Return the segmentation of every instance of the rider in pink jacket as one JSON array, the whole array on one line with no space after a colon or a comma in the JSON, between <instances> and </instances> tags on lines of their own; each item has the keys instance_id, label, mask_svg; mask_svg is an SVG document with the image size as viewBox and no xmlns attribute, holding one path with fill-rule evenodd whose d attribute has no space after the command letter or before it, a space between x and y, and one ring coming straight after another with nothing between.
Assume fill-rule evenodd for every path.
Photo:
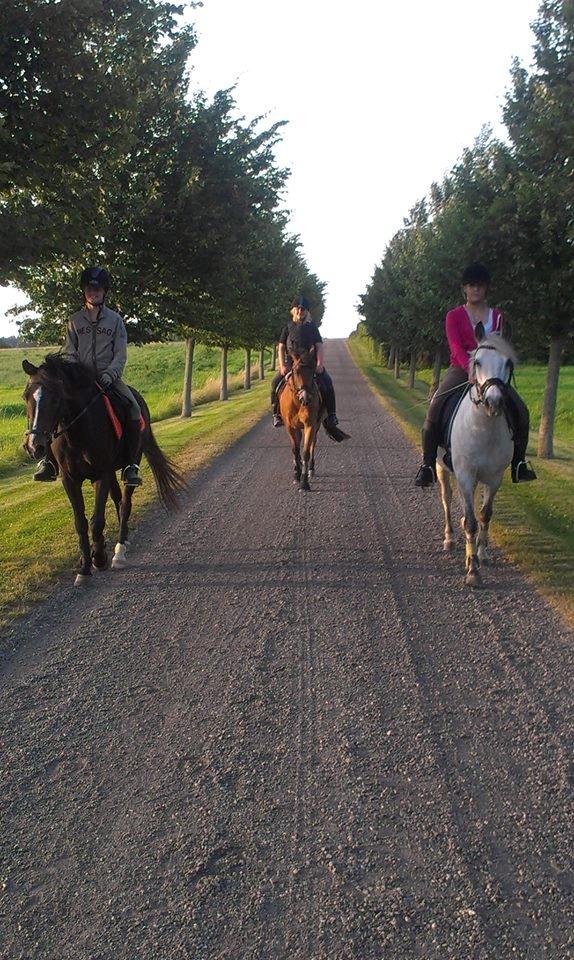
<instances>
[{"instance_id":1,"label":"rider in pink jacket","mask_svg":"<svg viewBox=\"0 0 574 960\"><path fill-rule=\"evenodd\" d=\"M488 307L486 298L491 276L482 264L474 263L465 269L462 278L462 285L466 303L450 311L446 317L446 333L450 351L450 366L442 382L432 398L422 432L423 460L414 481L416 486L425 487L432 485L436 480L436 463L437 451L440 441L440 422L443 409L448 397L468 383L470 354L478 346L474 330L478 322L482 323L486 334L492 333L504 335L504 320L499 310ZM512 482L516 483L535 480L537 476L526 459L529 430L529 415L527 407L514 388L509 386L507 399L514 437L514 451L511 467Z\"/></svg>"}]
</instances>

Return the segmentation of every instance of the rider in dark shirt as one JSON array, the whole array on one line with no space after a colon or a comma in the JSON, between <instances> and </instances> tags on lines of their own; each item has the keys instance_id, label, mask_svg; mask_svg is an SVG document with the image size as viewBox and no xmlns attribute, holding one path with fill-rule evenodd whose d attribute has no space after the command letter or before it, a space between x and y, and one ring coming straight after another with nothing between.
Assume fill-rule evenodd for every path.
<instances>
[{"instance_id":1,"label":"rider in dark shirt","mask_svg":"<svg viewBox=\"0 0 574 960\"><path fill-rule=\"evenodd\" d=\"M325 423L328 427L337 425L335 393L332 381L323 364L322 338L318 328L311 318L309 311L309 303L305 297L299 296L293 300L290 311L291 317L283 329L279 338L279 371L273 380L271 388L271 400L273 411L273 423L275 427L281 427L283 422L279 410L279 399L280 387L291 366L289 352L297 353L297 349L314 350L316 359L316 378L326 407L327 415Z\"/></svg>"}]
</instances>

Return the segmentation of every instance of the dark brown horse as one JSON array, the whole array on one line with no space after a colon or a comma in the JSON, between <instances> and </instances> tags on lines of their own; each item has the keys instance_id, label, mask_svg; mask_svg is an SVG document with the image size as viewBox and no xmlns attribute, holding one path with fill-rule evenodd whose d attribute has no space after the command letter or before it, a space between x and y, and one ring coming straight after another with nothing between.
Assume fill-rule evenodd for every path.
<instances>
[{"instance_id":1,"label":"dark brown horse","mask_svg":"<svg viewBox=\"0 0 574 960\"><path fill-rule=\"evenodd\" d=\"M289 353L292 367L280 396L280 410L283 421L290 439L294 464L294 482L299 482L299 491L310 491L309 478L313 476L315 463L314 457L318 431L325 411L323 402L315 379L316 359L313 351L302 351L298 354ZM301 458L301 443L303 439L303 455Z\"/></svg>"},{"instance_id":2,"label":"dark brown horse","mask_svg":"<svg viewBox=\"0 0 574 960\"><path fill-rule=\"evenodd\" d=\"M29 378L24 394L28 423L25 447L30 456L38 460L45 456L48 444L58 465L64 488L72 505L81 554L80 571L76 578L76 585L86 583L93 567L104 570L108 563L104 534L106 502L110 493L115 505L119 522L119 532L111 567L120 568L126 566L126 547L128 536L128 523L132 506L133 487L125 487L122 495L115 472L126 464L123 437L118 440L105 406L102 392L92 372L82 364L55 354L47 356L39 368L24 360L22 365ZM134 390L144 421L138 463L143 453L152 470L160 498L168 510L177 506L177 494L185 489L185 481L159 448L151 430L149 410L143 398ZM95 508L91 523L93 547L90 546L82 487L85 480L91 481L95 490Z\"/></svg>"}]
</instances>

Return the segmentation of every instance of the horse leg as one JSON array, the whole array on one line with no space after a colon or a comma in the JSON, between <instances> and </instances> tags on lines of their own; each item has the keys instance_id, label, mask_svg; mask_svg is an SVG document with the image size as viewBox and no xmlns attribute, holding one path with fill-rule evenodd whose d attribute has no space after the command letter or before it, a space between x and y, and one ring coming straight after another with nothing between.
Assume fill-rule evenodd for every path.
<instances>
[{"instance_id":1,"label":"horse leg","mask_svg":"<svg viewBox=\"0 0 574 960\"><path fill-rule=\"evenodd\" d=\"M94 568L98 570L105 570L108 563L108 558L106 548L106 543L103 533L105 526L105 509L110 486L109 477L104 477L94 483L95 493L95 501L94 514L91 520L92 541L93 545L92 550L92 563Z\"/></svg>"},{"instance_id":2,"label":"horse leg","mask_svg":"<svg viewBox=\"0 0 574 960\"><path fill-rule=\"evenodd\" d=\"M489 526L493 511L493 506L494 500L499 484L490 486L485 485L482 505L479 514L478 555L480 564L486 566L489 562L488 545L489 547Z\"/></svg>"},{"instance_id":3,"label":"horse leg","mask_svg":"<svg viewBox=\"0 0 574 960\"><path fill-rule=\"evenodd\" d=\"M309 478L309 467L311 451L311 447L313 434L313 427L306 425L304 433L303 464L303 468L299 485L299 491L310 491Z\"/></svg>"},{"instance_id":4,"label":"horse leg","mask_svg":"<svg viewBox=\"0 0 574 960\"><path fill-rule=\"evenodd\" d=\"M132 508L132 498L135 487L125 486L122 494L119 513L120 513L120 524L117 542L114 551L114 556L111 563L112 569L124 569L127 565L127 560L126 553L128 542L128 523Z\"/></svg>"},{"instance_id":5,"label":"horse leg","mask_svg":"<svg viewBox=\"0 0 574 960\"><path fill-rule=\"evenodd\" d=\"M301 476L301 456L300 451L301 435L301 431L298 429L287 427L287 431L290 439L293 458L293 483L299 483Z\"/></svg>"},{"instance_id":6,"label":"horse leg","mask_svg":"<svg viewBox=\"0 0 574 960\"><path fill-rule=\"evenodd\" d=\"M466 573L465 584L472 587L481 587L481 579L479 571L479 561L476 544L478 525L474 511L474 492L475 484L466 478L466 482L457 476L458 483L464 502L464 515L462 521L466 543Z\"/></svg>"},{"instance_id":7,"label":"horse leg","mask_svg":"<svg viewBox=\"0 0 574 960\"><path fill-rule=\"evenodd\" d=\"M110 476L110 495L113 501L115 507L118 523L121 523L121 511L122 491L118 482L116 474L113 472Z\"/></svg>"},{"instance_id":8,"label":"horse leg","mask_svg":"<svg viewBox=\"0 0 574 960\"><path fill-rule=\"evenodd\" d=\"M78 536L80 551L80 570L76 577L75 586L79 586L87 583L91 573L92 561L88 531L88 523L85 513L85 504L82 492L81 483L72 480L67 473L62 472L62 483L73 508L75 527Z\"/></svg>"},{"instance_id":9,"label":"horse leg","mask_svg":"<svg viewBox=\"0 0 574 960\"><path fill-rule=\"evenodd\" d=\"M440 491L441 501L444 513L445 521L443 547L445 551L451 550L454 545L454 540L451 511L452 495L452 489L450 475L448 471L444 469L437 462L437 475Z\"/></svg>"},{"instance_id":10,"label":"horse leg","mask_svg":"<svg viewBox=\"0 0 574 960\"><path fill-rule=\"evenodd\" d=\"M309 471L309 477L312 478L315 476L315 452L317 440L318 432L318 427L316 427L313 433L310 452Z\"/></svg>"}]
</instances>

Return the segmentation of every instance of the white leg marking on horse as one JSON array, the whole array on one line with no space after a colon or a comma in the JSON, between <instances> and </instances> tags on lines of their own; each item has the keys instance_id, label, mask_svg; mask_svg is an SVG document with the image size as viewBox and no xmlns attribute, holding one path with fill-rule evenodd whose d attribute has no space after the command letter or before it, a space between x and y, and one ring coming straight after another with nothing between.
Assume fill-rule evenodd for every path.
<instances>
[{"instance_id":1,"label":"white leg marking on horse","mask_svg":"<svg viewBox=\"0 0 574 960\"><path fill-rule=\"evenodd\" d=\"M111 563L112 569L124 569L127 565L126 548L126 544L117 543L114 550L114 556Z\"/></svg>"}]
</instances>

